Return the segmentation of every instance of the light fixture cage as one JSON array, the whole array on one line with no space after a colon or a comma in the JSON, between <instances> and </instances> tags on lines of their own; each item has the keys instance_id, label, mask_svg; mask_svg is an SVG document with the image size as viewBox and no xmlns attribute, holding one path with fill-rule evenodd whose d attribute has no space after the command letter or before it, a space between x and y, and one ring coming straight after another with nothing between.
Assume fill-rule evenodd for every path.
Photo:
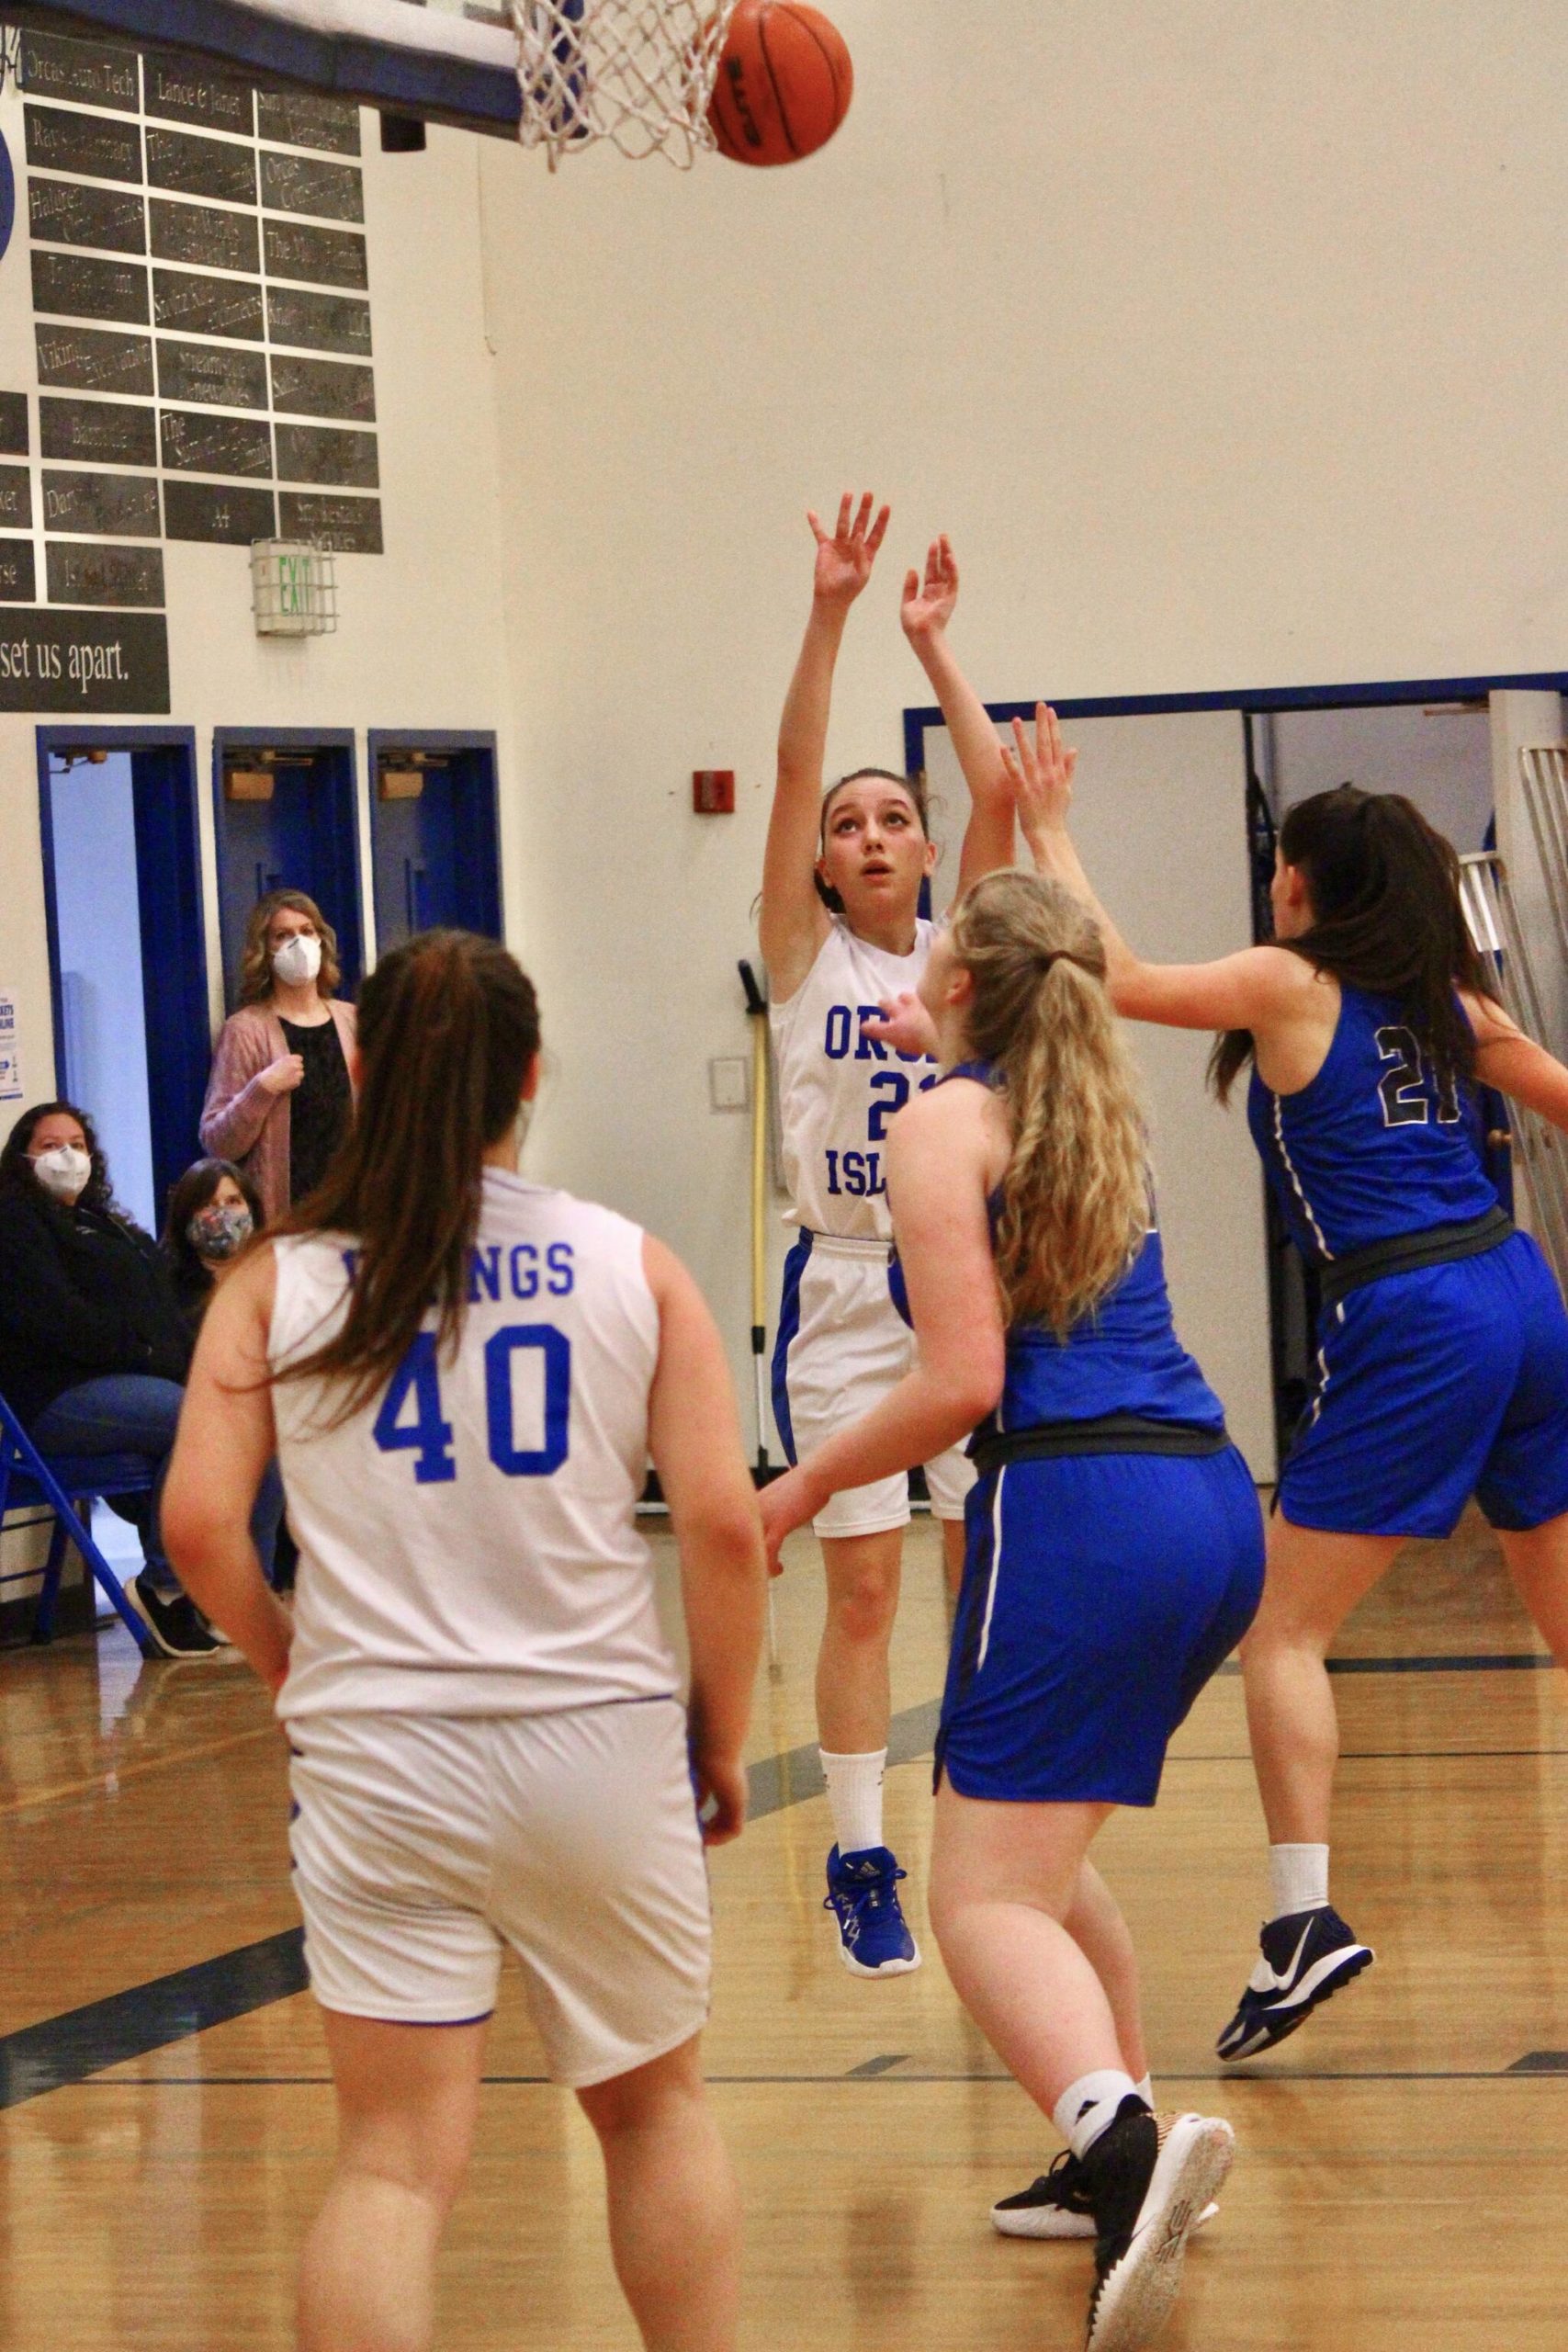
<instances>
[{"instance_id":1,"label":"light fixture cage","mask_svg":"<svg viewBox=\"0 0 1568 2352\"><path fill-rule=\"evenodd\" d=\"M334 556L333 550L308 541L265 538L252 542L251 561L253 612L258 636L298 638L333 633L339 624Z\"/></svg>"}]
</instances>

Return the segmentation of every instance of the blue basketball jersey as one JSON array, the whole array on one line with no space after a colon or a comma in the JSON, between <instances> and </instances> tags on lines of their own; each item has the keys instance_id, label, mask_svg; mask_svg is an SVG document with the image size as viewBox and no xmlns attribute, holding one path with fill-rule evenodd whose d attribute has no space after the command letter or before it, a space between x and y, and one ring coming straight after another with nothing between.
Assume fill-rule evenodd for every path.
<instances>
[{"instance_id":1,"label":"blue basketball jersey","mask_svg":"<svg viewBox=\"0 0 1568 2352\"><path fill-rule=\"evenodd\" d=\"M1438 1085L1402 1002L1342 983L1337 1028L1324 1064L1310 1084L1292 1095L1277 1095L1253 1071L1248 1096L1248 1123L1292 1236L1308 1261L1319 1263L1403 1235L1479 1218L1497 1207L1498 1193L1484 1170L1482 1116L1473 1088Z\"/></svg>"},{"instance_id":2,"label":"blue basketball jersey","mask_svg":"<svg viewBox=\"0 0 1568 2352\"><path fill-rule=\"evenodd\" d=\"M1007 1331L1005 1387L993 1423L987 1426L1008 1432L1057 1421L1096 1419L1117 1413L1220 1430L1224 1425L1223 1407L1176 1335L1167 1287L1159 1232L1152 1226L1126 1272L1097 1306L1059 1338L1044 1324L1016 1324ZM945 1076L994 1083L991 1067L979 1062L958 1065ZM907 1292L896 1257L888 1272L896 1305L908 1320ZM993 1233L1002 1209L999 1191L989 1204Z\"/></svg>"}]
</instances>

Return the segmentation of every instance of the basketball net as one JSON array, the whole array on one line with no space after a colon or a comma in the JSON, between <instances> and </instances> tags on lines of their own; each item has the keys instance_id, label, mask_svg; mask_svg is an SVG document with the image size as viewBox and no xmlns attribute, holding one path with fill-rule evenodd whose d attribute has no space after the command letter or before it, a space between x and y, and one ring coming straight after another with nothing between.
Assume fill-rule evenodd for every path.
<instances>
[{"instance_id":1,"label":"basketball net","mask_svg":"<svg viewBox=\"0 0 1568 2352\"><path fill-rule=\"evenodd\" d=\"M633 161L659 153L682 169L689 169L698 153L716 145L705 116L735 0L507 0L517 40L522 107L518 136L525 146L545 146L552 171L563 154L606 138Z\"/></svg>"}]
</instances>

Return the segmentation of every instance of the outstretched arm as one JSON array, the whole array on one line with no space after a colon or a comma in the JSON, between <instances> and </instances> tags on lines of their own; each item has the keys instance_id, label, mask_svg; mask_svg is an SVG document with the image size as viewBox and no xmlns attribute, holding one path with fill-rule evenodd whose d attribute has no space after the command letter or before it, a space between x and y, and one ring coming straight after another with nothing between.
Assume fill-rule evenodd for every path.
<instances>
[{"instance_id":1,"label":"outstretched arm","mask_svg":"<svg viewBox=\"0 0 1568 2352\"><path fill-rule=\"evenodd\" d=\"M834 670L849 609L868 581L890 516L886 503L873 514L874 498L865 492L856 511L852 493L843 494L833 532L827 532L815 512L807 516L817 545L811 612L781 718L775 790L765 851L760 927L761 946L774 1001L785 1001L804 980L826 933L829 919L814 887L824 765Z\"/></svg>"},{"instance_id":2,"label":"outstretched arm","mask_svg":"<svg viewBox=\"0 0 1568 2352\"><path fill-rule=\"evenodd\" d=\"M1077 752L1063 744L1055 711L1040 704L1032 744L1021 721L1012 720L1013 745L1000 754L1017 804L1019 822L1037 871L1059 882L1081 900L1099 927L1106 951L1109 986L1117 1011L1126 1017L1165 1025L1207 1030L1249 1029L1258 1036L1274 1033L1299 1012L1312 980L1311 967L1287 950L1267 945L1249 948L1202 965L1164 965L1146 962L1129 945L1092 888L1067 828Z\"/></svg>"},{"instance_id":3,"label":"outstretched arm","mask_svg":"<svg viewBox=\"0 0 1568 2352\"><path fill-rule=\"evenodd\" d=\"M1466 991L1461 992L1477 1040L1476 1073L1481 1081L1534 1112L1558 1128L1568 1132L1568 1068L1521 1031L1498 1003Z\"/></svg>"},{"instance_id":4,"label":"outstretched arm","mask_svg":"<svg viewBox=\"0 0 1568 2352\"><path fill-rule=\"evenodd\" d=\"M969 792L971 808L964 840L956 898L983 874L1012 863L1016 808L994 724L953 655L946 634L960 587L958 571L949 538L944 534L929 547L924 576L913 568L906 575L900 616L906 637L920 662L942 712Z\"/></svg>"}]
</instances>

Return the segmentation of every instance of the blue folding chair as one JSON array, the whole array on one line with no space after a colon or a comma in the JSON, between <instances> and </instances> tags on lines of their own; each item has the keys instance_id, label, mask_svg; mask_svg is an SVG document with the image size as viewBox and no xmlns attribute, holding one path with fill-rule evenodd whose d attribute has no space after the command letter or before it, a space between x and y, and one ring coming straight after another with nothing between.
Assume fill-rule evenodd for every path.
<instances>
[{"instance_id":1,"label":"blue folding chair","mask_svg":"<svg viewBox=\"0 0 1568 2352\"><path fill-rule=\"evenodd\" d=\"M74 1544L91 1577L99 1585L145 1656L156 1651L147 1629L130 1604L122 1584L78 1511L81 1502L152 1491L155 1472L144 1456L119 1453L95 1457L47 1457L39 1452L4 1397L0 1396L0 1521L10 1510L42 1508L53 1512L55 1523L31 1634L34 1644L51 1642L67 1544Z\"/></svg>"}]
</instances>

